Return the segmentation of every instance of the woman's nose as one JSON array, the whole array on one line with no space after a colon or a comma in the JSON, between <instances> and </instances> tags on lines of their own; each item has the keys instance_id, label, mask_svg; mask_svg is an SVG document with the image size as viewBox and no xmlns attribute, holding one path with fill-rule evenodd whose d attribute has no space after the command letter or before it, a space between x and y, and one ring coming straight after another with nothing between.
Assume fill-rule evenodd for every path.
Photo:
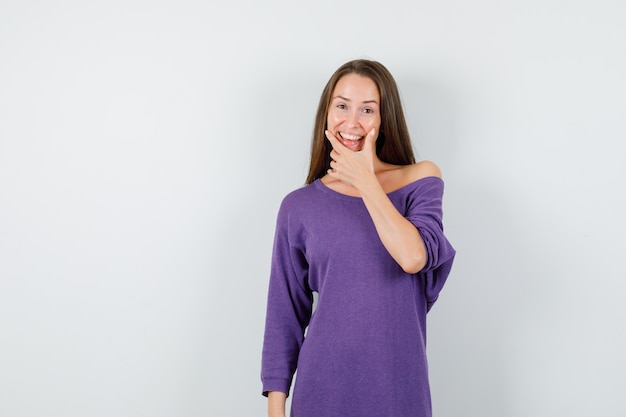
<instances>
[{"instance_id":1,"label":"woman's nose","mask_svg":"<svg viewBox=\"0 0 626 417\"><path fill-rule=\"evenodd\" d=\"M358 122L359 117L359 113L355 111L353 112L351 112L348 117L348 123L349 127L354 127L358 126L359 120Z\"/></svg>"}]
</instances>

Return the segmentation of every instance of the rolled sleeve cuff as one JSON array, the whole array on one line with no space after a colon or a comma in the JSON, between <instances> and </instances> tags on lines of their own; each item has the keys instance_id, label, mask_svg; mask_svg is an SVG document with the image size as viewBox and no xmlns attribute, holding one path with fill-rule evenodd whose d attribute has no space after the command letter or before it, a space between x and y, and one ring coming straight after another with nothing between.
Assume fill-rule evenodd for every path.
<instances>
[{"instance_id":1,"label":"rolled sleeve cuff","mask_svg":"<svg viewBox=\"0 0 626 417\"><path fill-rule=\"evenodd\" d=\"M277 391L282 392L289 396L289 392L291 381L280 379L267 379L263 381L263 390L262 395L266 397L270 391Z\"/></svg>"}]
</instances>

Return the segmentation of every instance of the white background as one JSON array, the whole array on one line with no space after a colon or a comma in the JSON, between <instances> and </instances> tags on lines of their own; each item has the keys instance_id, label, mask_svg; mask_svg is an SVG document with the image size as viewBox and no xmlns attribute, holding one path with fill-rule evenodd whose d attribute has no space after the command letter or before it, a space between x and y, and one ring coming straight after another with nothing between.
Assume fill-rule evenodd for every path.
<instances>
[{"instance_id":1,"label":"white background","mask_svg":"<svg viewBox=\"0 0 626 417\"><path fill-rule=\"evenodd\" d=\"M488 0L317 2L202 1L0 1L0 415L8 417L264 416L259 373L270 252L276 211L283 196L304 183L313 118L321 90L333 71L348 59L367 57L383 62L398 80L417 153L440 164L446 181L445 230L459 252L455 267L442 296L429 317L429 349L434 408L436 417L478 416L482 417L625 416L626 363L625 248L626 4L621 0Z\"/></svg>"}]
</instances>

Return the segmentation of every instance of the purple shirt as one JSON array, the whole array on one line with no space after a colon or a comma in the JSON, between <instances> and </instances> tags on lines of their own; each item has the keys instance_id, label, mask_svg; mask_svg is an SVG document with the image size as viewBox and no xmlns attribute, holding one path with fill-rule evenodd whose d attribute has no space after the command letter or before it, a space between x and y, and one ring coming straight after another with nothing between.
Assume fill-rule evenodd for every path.
<instances>
[{"instance_id":1,"label":"purple shirt","mask_svg":"<svg viewBox=\"0 0 626 417\"><path fill-rule=\"evenodd\" d=\"M285 196L279 211L272 259L261 373L264 395L269 391L289 392L294 372L298 371L292 399L292 417L431 417L431 404L426 355L426 314L439 295L452 266L455 251L443 234L442 217L443 180L436 177L425 177L388 194L395 207L418 228L425 244L427 255L426 266L417 274L406 274L382 245L362 198L344 195L331 190L318 180ZM313 291L320 295L313 315Z\"/></svg>"}]
</instances>

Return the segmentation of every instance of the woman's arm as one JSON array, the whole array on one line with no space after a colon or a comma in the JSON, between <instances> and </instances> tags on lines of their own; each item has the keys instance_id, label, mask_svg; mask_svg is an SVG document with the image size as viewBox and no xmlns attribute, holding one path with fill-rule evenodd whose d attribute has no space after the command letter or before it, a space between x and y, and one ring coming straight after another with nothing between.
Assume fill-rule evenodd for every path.
<instances>
[{"instance_id":1,"label":"woman's arm","mask_svg":"<svg viewBox=\"0 0 626 417\"><path fill-rule=\"evenodd\" d=\"M278 391L270 391L268 394L268 417L285 417L285 412L286 394L282 392Z\"/></svg>"},{"instance_id":2,"label":"woman's arm","mask_svg":"<svg viewBox=\"0 0 626 417\"><path fill-rule=\"evenodd\" d=\"M406 273L415 274L423 268L426 262L426 251L424 243L418 229L397 210L374 175L372 173L372 178L363 178L354 185L358 190L371 217L381 241L389 253Z\"/></svg>"},{"instance_id":3,"label":"woman's arm","mask_svg":"<svg viewBox=\"0 0 626 417\"><path fill-rule=\"evenodd\" d=\"M372 129L365 138L365 143L361 152L353 152L345 148L331 133L327 131L327 136L333 146L331 168L328 175L356 188L359 192L373 221L380 239L389 253L405 272L412 274L419 272L424 266L426 262L426 249L421 236L416 227L397 210L386 194L376 176L374 166L376 162L374 137L376 132ZM433 162L422 162L408 168L407 178L410 182L425 176L441 176L439 169Z\"/></svg>"}]
</instances>

